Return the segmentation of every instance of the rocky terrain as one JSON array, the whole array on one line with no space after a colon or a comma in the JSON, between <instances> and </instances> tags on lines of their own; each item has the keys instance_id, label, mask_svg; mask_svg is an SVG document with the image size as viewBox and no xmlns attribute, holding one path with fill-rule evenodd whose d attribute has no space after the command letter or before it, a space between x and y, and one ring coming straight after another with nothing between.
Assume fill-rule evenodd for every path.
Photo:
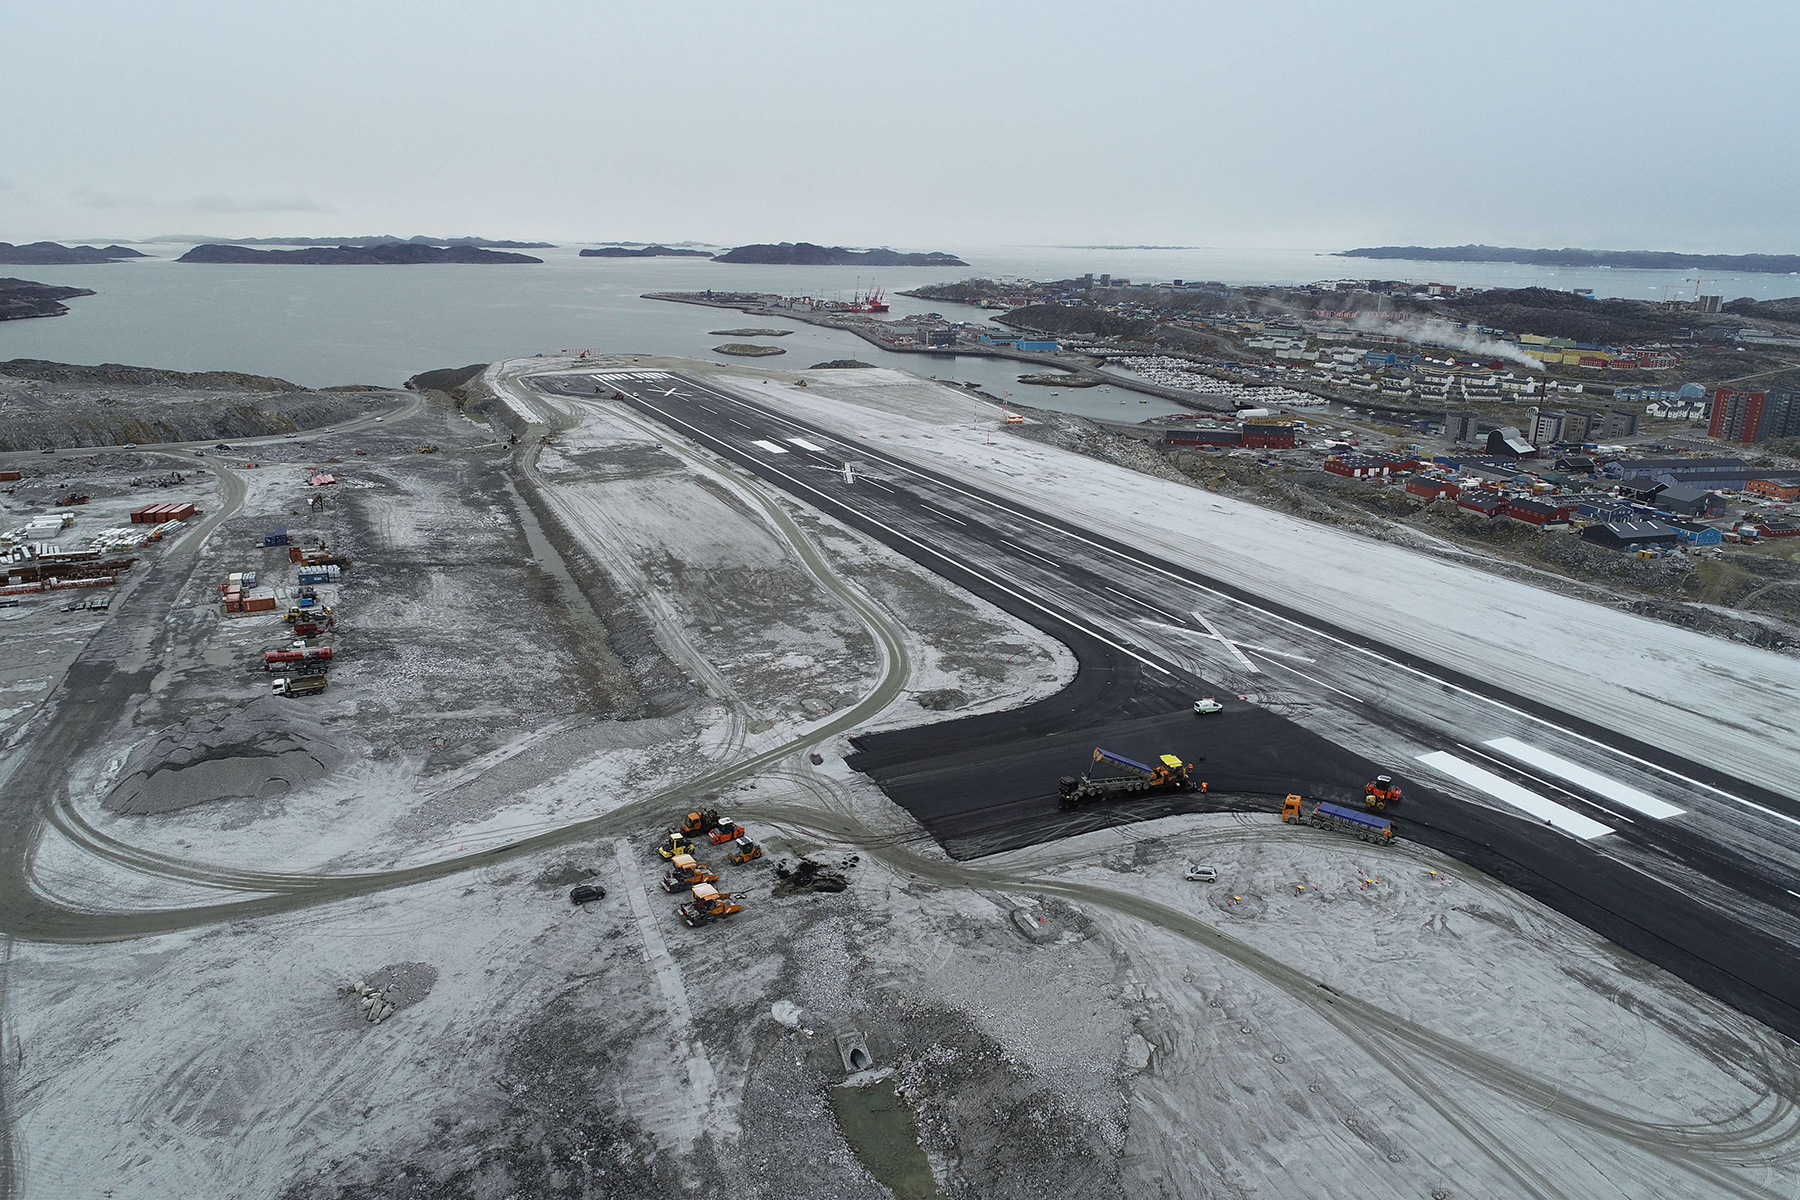
<instances>
[{"instance_id":1,"label":"rocky terrain","mask_svg":"<svg viewBox=\"0 0 1800 1200\"><path fill-rule=\"evenodd\" d=\"M673 257L689 257L712 258L710 252L702 250L672 248L660 245L651 245L642 247L608 246L582 249L579 253L579 257L624 258Z\"/></svg>"},{"instance_id":2,"label":"rocky terrain","mask_svg":"<svg viewBox=\"0 0 1800 1200\"><path fill-rule=\"evenodd\" d=\"M188 373L110 364L88 368L26 359L0 363L0 451L228 439L294 432L358 416L383 396L390 405L394 393L360 388L314 391L282 380L233 372Z\"/></svg>"},{"instance_id":3,"label":"rocky terrain","mask_svg":"<svg viewBox=\"0 0 1800 1200\"><path fill-rule=\"evenodd\" d=\"M0 242L0 264L13 265L75 265L110 262L138 258L149 257L140 252L116 244L101 248L85 245L71 247L47 241L20 245Z\"/></svg>"},{"instance_id":4,"label":"rocky terrain","mask_svg":"<svg viewBox=\"0 0 1800 1200\"><path fill-rule=\"evenodd\" d=\"M53 286L15 278L0 278L0 320L22 319L65 315L69 310L62 300L96 294L90 289Z\"/></svg>"},{"instance_id":5,"label":"rocky terrain","mask_svg":"<svg viewBox=\"0 0 1800 1200\"><path fill-rule=\"evenodd\" d=\"M883 248L861 251L838 247L825 247L806 242L784 244L755 244L737 247L714 257L718 262L790 265L944 266L968 266L963 260L945 252L903 253Z\"/></svg>"},{"instance_id":6,"label":"rocky terrain","mask_svg":"<svg viewBox=\"0 0 1800 1200\"><path fill-rule=\"evenodd\" d=\"M1641 250L1623 251L1577 249L1532 249L1472 244L1453 247L1390 246L1358 248L1340 252L1341 257L1439 262L1488 262L1567 267L1608 267L1624 269L1697 270L1787 274L1800 271L1800 255L1746 254L1742 255L1690 254Z\"/></svg>"},{"instance_id":7,"label":"rocky terrain","mask_svg":"<svg viewBox=\"0 0 1800 1200\"><path fill-rule=\"evenodd\" d=\"M438 247L470 247L508 250L554 248L554 243L496 240L474 237L436 238L418 235L403 239L393 235L381 235L340 238L294 237L230 238L194 235L154 239L159 242L230 245L235 246L368 247L405 244Z\"/></svg>"},{"instance_id":8,"label":"rocky terrain","mask_svg":"<svg viewBox=\"0 0 1800 1200\"><path fill-rule=\"evenodd\" d=\"M450 263L477 264L535 264L544 261L533 256L458 245L444 247L413 243L383 243L364 246L313 247L288 251L254 249L250 247L212 243L196 246L176 261L184 263L279 265L408 265Z\"/></svg>"}]
</instances>

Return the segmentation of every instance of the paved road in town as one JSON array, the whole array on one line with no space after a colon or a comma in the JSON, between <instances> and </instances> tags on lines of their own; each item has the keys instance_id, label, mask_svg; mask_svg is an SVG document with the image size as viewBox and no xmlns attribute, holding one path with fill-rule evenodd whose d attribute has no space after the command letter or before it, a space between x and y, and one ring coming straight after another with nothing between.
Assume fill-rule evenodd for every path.
<instances>
[{"instance_id":1,"label":"paved road in town","mask_svg":"<svg viewBox=\"0 0 1800 1200\"><path fill-rule=\"evenodd\" d=\"M1354 635L1184 564L1169 562L864 442L847 440L706 381L645 369L539 377L539 389L588 402L623 402L667 428L884 543L1070 646L1082 667L1070 688L1033 706L856 739L852 758L957 857L972 857L1093 828L1198 808L1276 809L1284 793L1351 801L1378 769L1402 777L1408 796L1393 815L1400 835L1442 849L1527 892L1790 1035L1800 1035L1800 892L1800 803L1701 764L1431 662L1405 648ZM1084 771L1096 745L1141 759L1168 752L1194 763L1209 792L1066 810L1056 801L1057 776ZM1217 694L1225 711L1199 719L1189 707L1199 694Z\"/></svg>"}]
</instances>

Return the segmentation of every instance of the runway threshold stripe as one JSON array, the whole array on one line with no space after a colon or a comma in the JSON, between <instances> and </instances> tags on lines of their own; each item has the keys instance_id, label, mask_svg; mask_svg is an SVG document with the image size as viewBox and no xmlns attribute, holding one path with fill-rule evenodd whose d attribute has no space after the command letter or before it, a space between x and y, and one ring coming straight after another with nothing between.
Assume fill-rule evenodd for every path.
<instances>
[{"instance_id":1,"label":"runway threshold stripe","mask_svg":"<svg viewBox=\"0 0 1800 1200\"><path fill-rule=\"evenodd\" d=\"M1663 801L1640 790L1512 737L1503 737L1484 742L1486 746L1518 761L1655 819L1666 819L1684 814L1685 810Z\"/></svg>"},{"instance_id":2,"label":"runway threshold stripe","mask_svg":"<svg viewBox=\"0 0 1800 1200\"><path fill-rule=\"evenodd\" d=\"M825 449L803 438L797 437L789 437L787 441L803 449L819 454L828 453Z\"/></svg>"},{"instance_id":3,"label":"runway threshold stripe","mask_svg":"<svg viewBox=\"0 0 1800 1200\"><path fill-rule=\"evenodd\" d=\"M757 439L752 442L752 444L768 452L776 454L788 454L787 449L772 441Z\"/></svg>"},{"instance_id":4,"label":"runway threshold stripe","mask_svg":"<svg viewBox=\"0 0 1800 1200\"><path fill-rule=\"evenodd\" d=\"M1212 621L1198 611L1193 611L1192 616L1203 625L1211 636L1227 649L1242 666L1253 673L1259 673L1259 669L1237 645L1225 637Z\"/></svg>"},{"instance_id":5,"label":"runway threshold stripe","mask_svg":"<svg viewBox=\"0 0 1800 1200\"><path fill-rule=\"evenodd\" d=\"M1584 840L1589 840L1615 832L1612 828L1524 788L1494 773L1444 752L1440 751L1418 756L1417 761L1440 773L1477 789L1514 808Z\"/></svg>"}]
</instances>

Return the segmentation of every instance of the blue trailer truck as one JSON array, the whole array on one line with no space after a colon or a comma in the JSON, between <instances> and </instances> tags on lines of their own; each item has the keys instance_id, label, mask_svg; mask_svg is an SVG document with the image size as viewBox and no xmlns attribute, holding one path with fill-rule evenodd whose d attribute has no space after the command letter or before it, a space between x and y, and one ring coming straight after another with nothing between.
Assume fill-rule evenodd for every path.
<instances>
[{"instance_id":1,"label":"blue trailer truck","mask_svg":"<svg viewBox=\"0 0 1800 1200\"><path fill-rule=\"evenodd\" d=\"M1302 798L1294 793L1286 797L1282 812L1282 820L1289 823L1305 823L1321 829L1333 829L1349 833L1371 843L1382 844L1390 843L1394 837L1392 821L1372 814L1327 802L1319 802L1311 812L1302 814Z\"/></svg>"}]
</instances>

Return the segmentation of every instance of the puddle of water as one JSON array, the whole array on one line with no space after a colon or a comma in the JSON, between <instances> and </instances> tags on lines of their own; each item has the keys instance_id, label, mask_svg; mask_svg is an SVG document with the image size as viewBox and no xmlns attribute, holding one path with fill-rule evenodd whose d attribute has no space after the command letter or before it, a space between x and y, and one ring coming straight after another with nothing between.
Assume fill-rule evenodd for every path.
<instances>
[{"instance_id":1,"label":"puddle of water","mask_svg":"<svg viewBox=\"0 0 1800 1200\"><path fill-rule=\"evenodd\" d=\"M831 1088L831 1099L838 1126L863 1165L879 1182L891 1189L897 1200L937 1200L941 1196L916 1132L911 1112L897 1094L894 1078L890 1077L861 1087L841 1086Z\"/></svg>"}]
</instances>

